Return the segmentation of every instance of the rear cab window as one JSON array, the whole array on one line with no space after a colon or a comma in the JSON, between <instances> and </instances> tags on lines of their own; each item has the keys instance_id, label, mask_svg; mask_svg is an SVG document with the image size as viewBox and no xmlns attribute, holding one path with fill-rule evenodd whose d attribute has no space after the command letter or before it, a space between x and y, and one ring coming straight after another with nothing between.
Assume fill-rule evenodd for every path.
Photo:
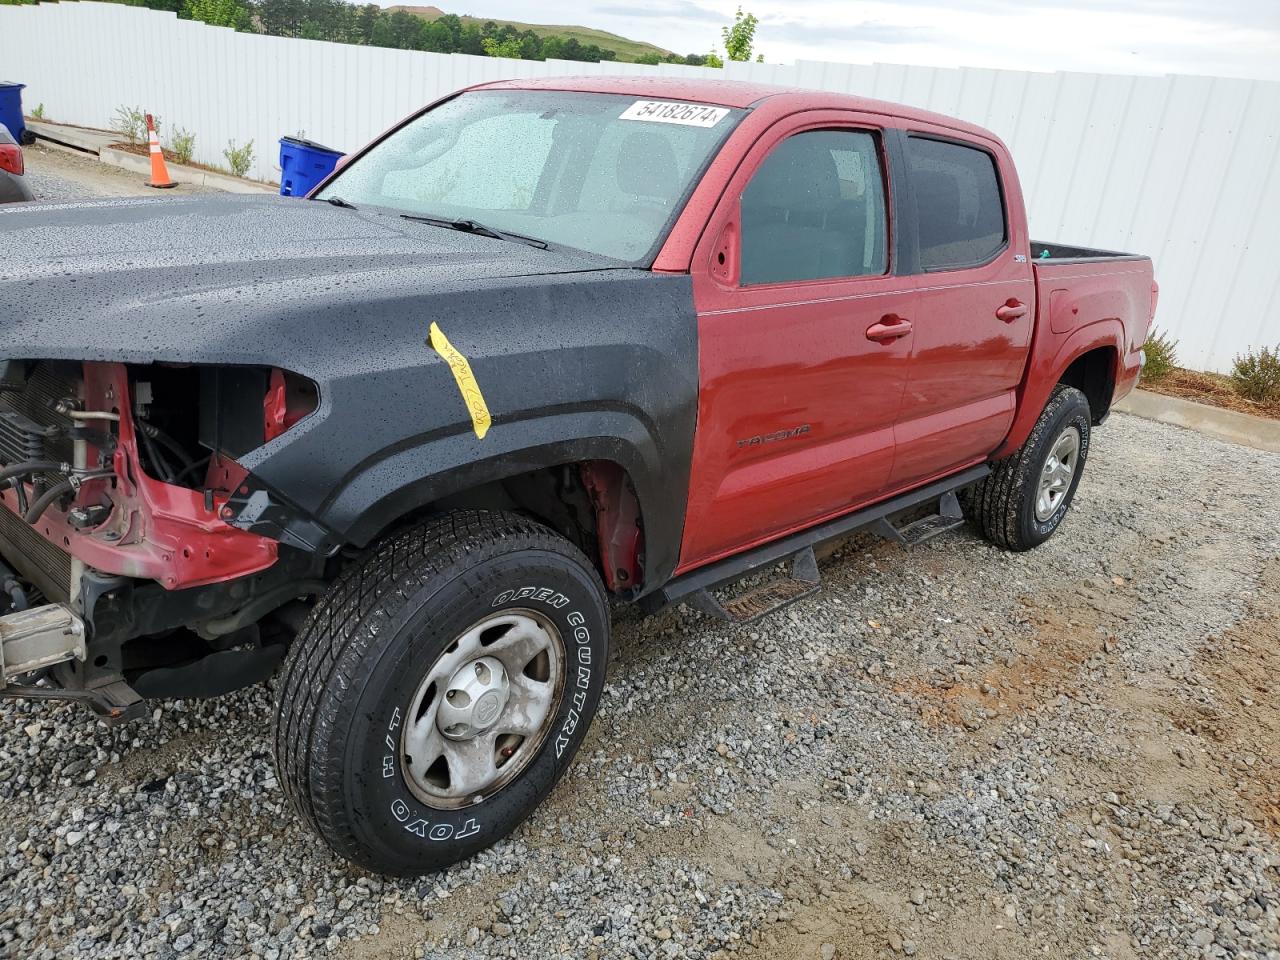
<instances>
[{"instance_id":1,"label":"rear cab window","mask_svg":"<svg viewBox=\"0 0 1280 960\"><path fill-rule=\"evenodd\" d=\"M981 147L914 134L905 137L907 169L910 190L914 198L914 223L920 269L925 272L978 266L992 261L1006 245L1008 236L1006 215L995 158Z\"/></svg>"}]
</instances>

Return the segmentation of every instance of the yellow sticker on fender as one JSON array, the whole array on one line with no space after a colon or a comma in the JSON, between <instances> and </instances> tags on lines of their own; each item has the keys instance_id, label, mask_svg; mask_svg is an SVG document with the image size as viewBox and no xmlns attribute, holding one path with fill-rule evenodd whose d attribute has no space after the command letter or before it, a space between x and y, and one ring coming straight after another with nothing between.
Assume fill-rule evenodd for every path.
<instances>
[{"instance_id":1,"label":"yellow sticker on fender","mask_svg":"<svg viewBox=\"0 0 1280 960\"><path fill-rule=\"evenodd\" d=\"M452 345L436 323L432 322L430 328L429 343L449 366L452 372L463 400L469 412L477 438L483 439L491 426L491 416L478 383L465 356Z\"/></svg>"}]
</instances>

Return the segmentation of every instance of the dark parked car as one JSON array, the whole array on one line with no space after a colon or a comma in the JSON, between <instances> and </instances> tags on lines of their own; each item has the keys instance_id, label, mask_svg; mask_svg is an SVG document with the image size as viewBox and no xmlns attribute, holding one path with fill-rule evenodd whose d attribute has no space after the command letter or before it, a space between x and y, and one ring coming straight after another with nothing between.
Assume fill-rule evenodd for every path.
<instances>
[{"instance_id":1,"label":"dark parked car","mask_svg":"<svg viewBox=\"0 0 1280 960\"><path fill-rule=\"evenodd\" d=\"M4 124L0 124L0 203L4 203L33 200L34 196L25 177L25 165L22 149Z\"/></svg>"}]
</instances>

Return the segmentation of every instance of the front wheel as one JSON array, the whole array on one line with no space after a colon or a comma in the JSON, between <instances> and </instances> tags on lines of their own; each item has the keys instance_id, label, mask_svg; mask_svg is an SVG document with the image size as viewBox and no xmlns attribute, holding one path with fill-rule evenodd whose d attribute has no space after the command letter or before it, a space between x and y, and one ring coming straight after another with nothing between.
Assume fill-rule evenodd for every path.
<instances>
[{"instance_id":1,"label":"front wheel","mask_svg":"<svg viewBox=\"0 0 1280 960\"><path fill-rule=\"evenodd\" d=\"M380 874L413 875L447 867L506 836L544 799L567 768L587 729L603 689L609 633L606 599L599 578L586 557L563 538L533 522L510 514L460 510L391 538L339 579L314 610L289 653L276 701L275 751L280 782L296 809L336 853Z\"/></svg>"},{"instance_id":2,"label":"front wheel","mask_svg":"<svg viewBox=\"0 0 1280 960\"><path fill-rule=\"evenodd\" d=\"M990 541L1009 550L1024 551L1045 542L1060 526L1069 510L1087 459L1090 440L1091 412L1086 396L1076 388L1058 384L1025 443L1013 455L993 465L991 473L972 488L965 500L966 512L979 531Z\"/></svg>"}]
</instances>

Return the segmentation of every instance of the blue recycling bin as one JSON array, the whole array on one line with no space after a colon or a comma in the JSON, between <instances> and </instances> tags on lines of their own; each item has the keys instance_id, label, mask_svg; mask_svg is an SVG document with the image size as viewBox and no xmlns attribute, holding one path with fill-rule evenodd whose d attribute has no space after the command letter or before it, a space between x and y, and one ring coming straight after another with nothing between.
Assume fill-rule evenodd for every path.
<instances>
[{"instance_id":1,"label":"blue recycling bin","mask_svg":"<svg viewBox=\"0 0 1280 960\"><path fill-rule=\"evenodd\" d=\"M22 97L21 92L24 88L24 84L0 81L0 124L3 124L18 143L29 143L32 138L27 136L22 107Z\"/></svg>"},{"instance_id":2,"label":"blue recycling bin","mask_svg":"<svg viewBox=\"0 0 1280 960\"><path fill-rule=\"evenodd\" d=\"M285 137L280 139L280 158L281 176L280 195L304 197L335 168L343 153L310 141L292 137Z\"/></svg>"}]
</instances>

